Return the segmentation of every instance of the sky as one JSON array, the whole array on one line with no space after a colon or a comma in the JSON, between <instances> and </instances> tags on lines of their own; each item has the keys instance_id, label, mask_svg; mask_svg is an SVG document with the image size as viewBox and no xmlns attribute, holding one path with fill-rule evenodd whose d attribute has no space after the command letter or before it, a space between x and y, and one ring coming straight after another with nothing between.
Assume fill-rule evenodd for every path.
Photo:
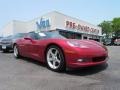
<instances>
[{"instance_id":1,"label":"sky","mask_svg":"<svg viewBox=\"0 0 120 90\"><path fill-rule=\"evenodd\" d=\"M28 21L41 16L49 12L53 11L57 11L62 13L79 19L82 20L86 21L92 24L97 25L103 21L106 20L111 20L115 17L120 17L120 0L0 0L0 30L8 23L12 20L15 20Z\"/></svg>"}]
</instances>

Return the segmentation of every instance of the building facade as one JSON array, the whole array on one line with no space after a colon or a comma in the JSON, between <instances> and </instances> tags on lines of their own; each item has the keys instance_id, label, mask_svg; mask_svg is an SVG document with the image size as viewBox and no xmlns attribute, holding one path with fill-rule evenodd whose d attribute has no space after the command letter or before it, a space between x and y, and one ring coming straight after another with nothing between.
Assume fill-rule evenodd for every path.
<instances>
[{"instance_id":1,"label":"building facade","mask_svg":"<svg viewBox=\"0 0 120 90\"><path fill-rule=\"evenodd\" d=\"M75 39L73 38L82 39L93 39L99 41L101 40L102 34L102 29L100 27L96 26L84 21L68 16L58 12L54 11L55 12L51 12L40 17L36 18L33 20L25 22L19 21L14 20L14 21L11 22L7 25L1 30L0 31L0 35L5 36L6 36L18 33L23 33L33 31L41 32L50 31L57 31L64 36L68 38L70 38Z\"/></svg>"}]
</instances>

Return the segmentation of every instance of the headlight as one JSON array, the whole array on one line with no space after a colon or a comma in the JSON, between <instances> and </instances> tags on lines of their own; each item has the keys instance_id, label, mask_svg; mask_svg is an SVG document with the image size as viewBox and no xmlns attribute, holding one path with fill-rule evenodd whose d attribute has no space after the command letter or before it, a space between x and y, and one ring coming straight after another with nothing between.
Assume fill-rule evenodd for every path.
<instances>
[{"instance_id":1,"label":"headlight","mask_svg":"<svg viewBox=\"0 0 120 90\"><path fill-rule=\"evenodd\" d=\"M76 47L85 48L90 48L84 45L79 43L80 42L72 41L67 41L67 44L72 47Z\"/></svg>"},{"instance_id":2,"label":"headlight","mask_svg":"<svg viewBox=\"0 0 120 90\"><path fill-rule=\"evenodd\" d=\"M79 47L81 45L77 42L71 41L67 41L67 44L73 47Z\"/></svg>"}]
</instances>

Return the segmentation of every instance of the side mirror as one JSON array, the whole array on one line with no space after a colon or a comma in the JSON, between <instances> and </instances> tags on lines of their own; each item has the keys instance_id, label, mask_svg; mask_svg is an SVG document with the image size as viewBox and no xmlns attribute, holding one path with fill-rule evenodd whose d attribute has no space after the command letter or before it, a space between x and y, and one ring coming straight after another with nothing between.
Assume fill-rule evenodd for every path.
<instances>
[{"instance_id":1,"label":"side mirror","mask_svg":"<svg viewBox=\"0 0 120 90\"><path fill-rule=\"evenodd\" d=\"M26 40L28 40L32 41L32 39L28 37L23 38Z\"/></svg>"}]
</instances>

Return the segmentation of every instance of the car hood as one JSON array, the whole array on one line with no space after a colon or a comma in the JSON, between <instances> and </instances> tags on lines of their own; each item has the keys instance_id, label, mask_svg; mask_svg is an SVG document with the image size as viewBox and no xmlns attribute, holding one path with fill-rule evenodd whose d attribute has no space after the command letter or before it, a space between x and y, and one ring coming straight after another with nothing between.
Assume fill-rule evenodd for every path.
<instances>
[{"instance_id":1,"label":"car hood","mask_svg":"<svg viewBox=\"0 0 120 90\"><path fill-rule=\"evenodd\" d=\"M3 39L0 41L7 41L5 42L9 41L12 41L12 39Z\"/></svg>"},{"instance_id":2,"label":"car hood","mask_svg":"<svg viewBox=\"0 0 120 90\"><path fill-rule=\"evenodd\" d=\"M103 45L100 43L96 41L90 40L81 40L72 39L68 40L69 42L78 43L81 48L93 48L94 49L99 48L103 48Z\"/></svg>"},{"instance_id":3,"label":"car hood","mask_svg":"<svg viewBox=\"0 0 120 90\"><path fill-rule=\"evenodd\" d=\"M16 39L3 39L2 38L1 43L6 44L10 44L16 41Z\"/></svg>"}]
</instances>

